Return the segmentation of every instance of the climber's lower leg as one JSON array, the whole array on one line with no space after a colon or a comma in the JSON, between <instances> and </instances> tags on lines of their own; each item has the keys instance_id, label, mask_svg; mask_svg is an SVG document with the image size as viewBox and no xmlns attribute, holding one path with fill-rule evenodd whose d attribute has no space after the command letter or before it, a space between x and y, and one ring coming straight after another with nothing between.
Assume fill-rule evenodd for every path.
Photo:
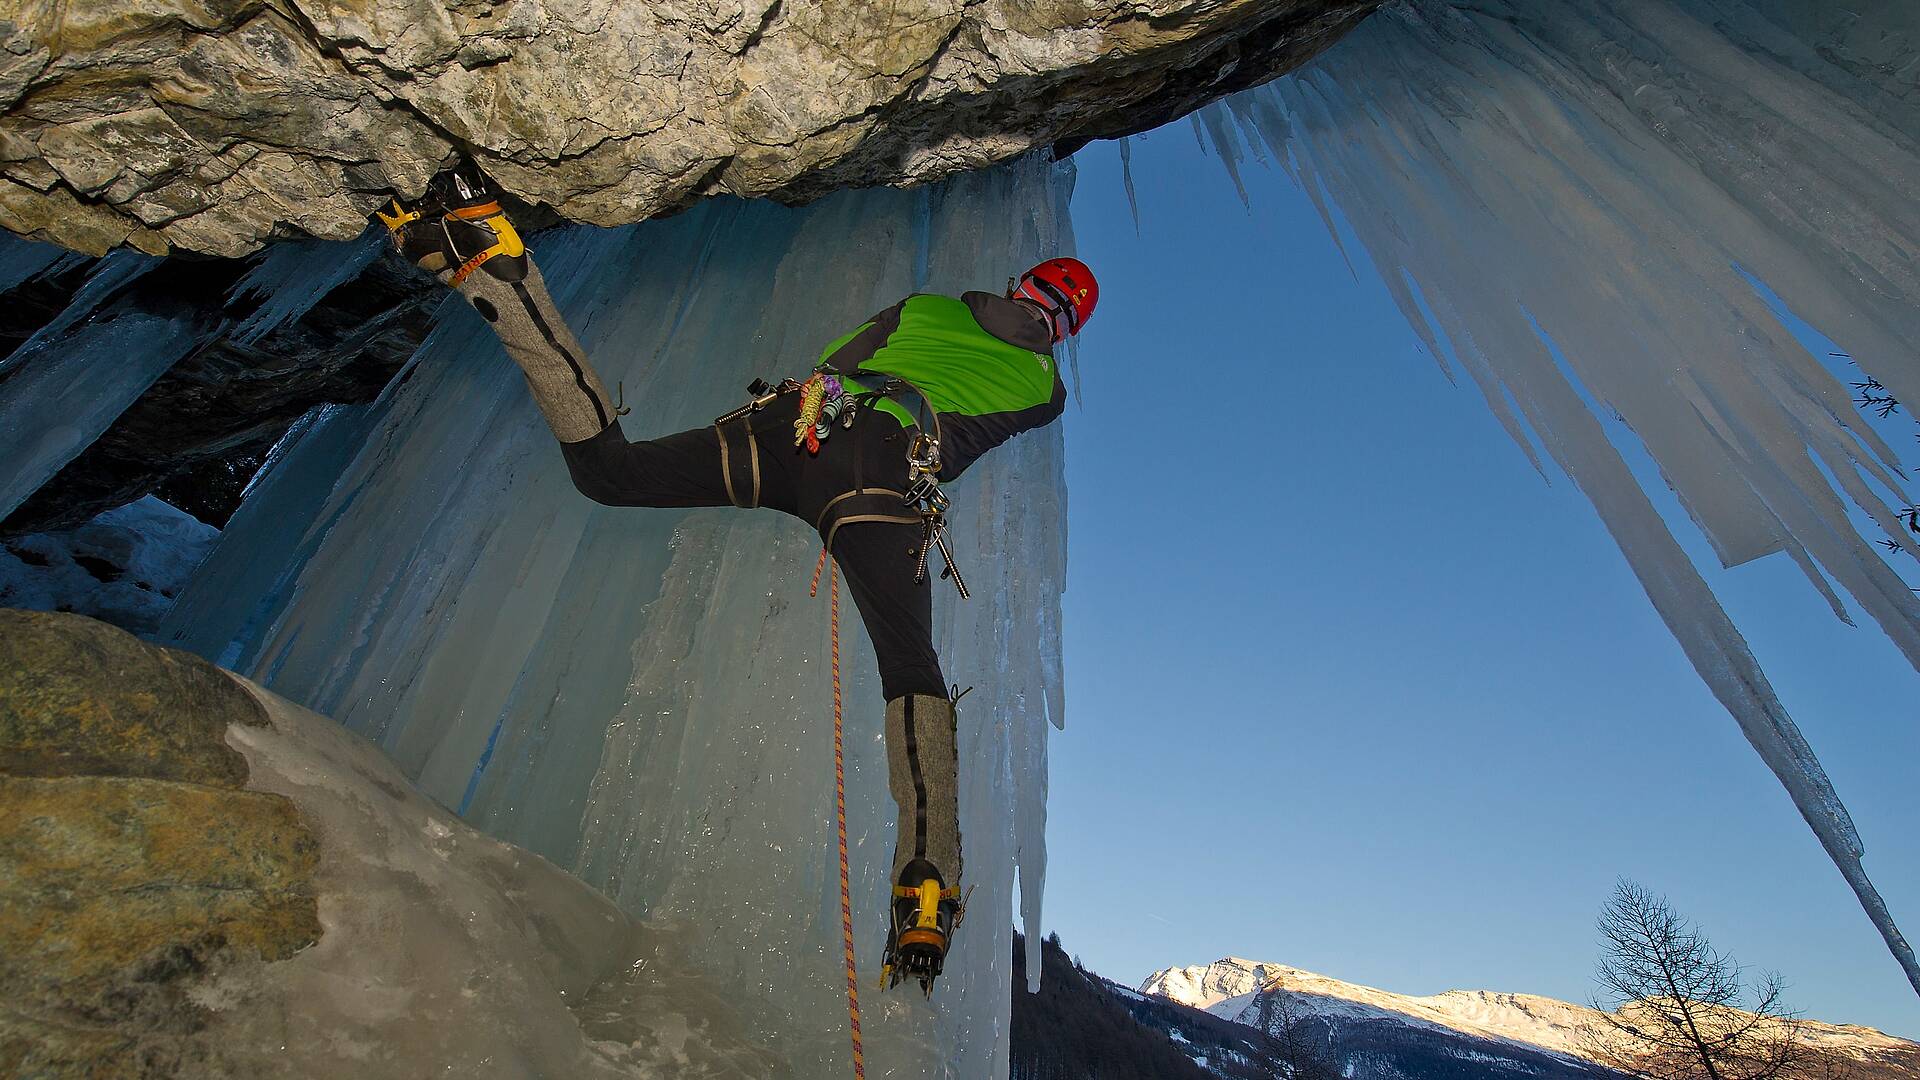
<instances>
[{"instance_id":1,"label":"climber's lower leg","mask_svg":"<svg viewBox=\"0 0 1920 1080\"><path fill-rule=\"evenodd\" d=\"M900 884L910 865L919 860L930 864L945 886L959 885L962 869L961 843L957 802L956 710L947 696L910 694L886 703L885 736L889 767L889 785L900 811L891 877Z\"/></svg>"},{"instance_id":2,"label":"climber's lower leg","mask_svg":"<svg viewBox=\"0 0 1920 1080\"><path fill-rule=\"evenodd\" d=\"M478 172L465 165L436 179L417 206L395 203L380 214L402 255L457 290L493 328L511 359L519 366L542 415L558 441L576 487L590 498L608 505L672 507L716 506L739 502L729 493L725 458L715 429L697 429L653 440L628 443L617 420L619 411L549 295L539 270ZM780 486L772 483L765 504L779 506L786 497Z\"/></svg>"},{"instance_id":3,"label":"climber's lower leg","mask_svg":"<svg viewBox=\"0 0 1920 1080\"><path fill-rule=\"evenodd\" d=\"M535 402L556 438L563 444L584 442L615 426L615 406L579 344L553 304L538 269L524 253L516 261L524 261L524 274L508 280L487 272L502 259L493 259L471 274L456 288L494 328L508 354L523 372Z\"/></svg>"},{"instance_id":4,"label":"climber's lower leg","mask_svg":"<svg viewBox=\"0 0 1920 1080\"><path fill-rule=\"evenodd\" d=\"M542 278L515 229L476 171L463 167L437 178L420 204L409 208L396 200L390 211L379 214L402 254L459 291L492 326L510 356L522 370L538 406L557 439L564 444L591 439L615 424L615 407L547 291Z\"/></svg>"},{"instance_id":5,"label":"climber's lower leg","mask_svg":"<svg viewBox=\"0 0 1920 1080\"><path fill-rule=\"evenodd\" d=\"M877 653L886 707L884 728L891 791L898 809L895 849L890 875L892 912L885 961L892 981L915 976L928 989L940 972L960 910L962 859L958 809L958 763L956 717L932 642L931 581L916 581L919 526L862 522L842 528L836 534L834 550Z\"/></svg>"},{"instance_id":6,"label":"climber's lower leg","mask_svg":"<svg viewBox=\"0 0 1920 1080\"><path fill-rule=\"evenodd\" d=\"M932 861L946 885L958 884L960 867L954 715L932 640L932 581L916 581L919 527L911 524L859 523L843 527L835 534L834 555L846 573L850 592L875 648L886 705L886 736L891 788L899 809L899 830L892 870L894 879L916 858Z\"/></svg>"},{"instance_id":7,"label":"climber's lower leg","mask_svg":"<svg viewBox=\"0 0 1920 1080\"><path fill-rule=\"evenodd\" d=\"M917 978L928 994L941 971L962 911L961 854L957 804L957 759L954 703L946 697L911 694L888 702L885 727L891 790L900 809L892 880L891 917L883 961L889 986L907 977Z\"/></svg>"}]
</instances>

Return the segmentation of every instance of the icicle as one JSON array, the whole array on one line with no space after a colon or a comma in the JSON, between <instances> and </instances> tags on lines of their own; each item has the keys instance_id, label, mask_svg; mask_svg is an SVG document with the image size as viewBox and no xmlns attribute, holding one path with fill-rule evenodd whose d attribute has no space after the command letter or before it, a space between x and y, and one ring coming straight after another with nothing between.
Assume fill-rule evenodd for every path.
<instances>
[{"instance_id":1,"label":"icicle","mask_svg":"<svg viewBox=\"0 0 1920 1080\"><path fill-rule=\"evenodd\" d=\"M53 245L26 240L4 230L0 230L0 293L6 292L33 278L67 269L85 258Z\"/></svg>"},{"instance_id":2,"label":"icicle","mask_svg":"<svg viewBox=\"0 0 1920 1080\"><path fill-rule=\"evenodd\" d=\"M9 464L0 482L0 517L4 517L101 435L175 363L226 333L233 323L215 312L148 312L121 295L128 287L166 262L132 250L118 250L100 259L61 313L0 362L0 458ZM384 238L376 229L354 243L294 242L271 248L234 287L228 300L260 298L259 308L233 333L243 345L303 316L332 289L358 275L383 249ZM0 247L0 275L18 281L75 266L73 255L60 255L45 246L12 239Z\"/></svg>"},{"instance_id":3,"label":"icicle","mask_svg":"<svg viewBox=\"0 0 1920 1080\"><path fill-rule=\"evenodd\" d=\"M0 519L5 517L95 439L166 370L191 350L205 330L194 320L125 313L97 319L60 341L15 354L0 371L0 460L7 464L0 476Z\"/></svg>"},{"instance_id":4,"label":"icicle","mask_svg":"<svg viewBox=\"0 0 1920 1080\"><path fill-rule=\"evenodd\" d=\"M280 327L298 320L335 288L357 277L373 260L388 249L385 227L371 226L358 240L348 243L319 240L290 241L271 246L229 292L229 301L257 297L263 300L255 312L232 329L232 339L239 344L252 344Z\"/></svg>"},{"instance_id":5,"label":"icicle","mask_svg":"<svg viewBox=\"0 0 1920 1080\"><path fill-rule=\"evenodd\" d=\"M125 249L101 258L64 311L0 361L0 460L8 465L0 480L0 519L6 516L96 438L164 372L194 347L205 327L190 316L166 317L117 309L111 302L124 288L161 263L159 259ZM77 265L76 257L42 245L10 238L0 249L0 274L14 284Z\"/></svg>"},{"instance_id":6,"label":"icicle","mask_svg":"<svg viewBox=\"0 0 1920 1080\"><path fill-rule=\"evenodd\" d=\"M1140 235L1140 216L1135 186L1131 170L1131 136L1125 136L1118 140L1119 153L1122 169L1122 178L1132 219L1136 229L1136 236Z\"/></svg>"},{"instance_id":7,"label":"icicle","mask_svg":"<svg viewBox=\"0 0 1920 1080\"><path fill-rule=\"evenodd\" d=\"M1897 397L1920 402L1920 147L1910 106L1899 101L1893 75L1839 41L1813 41L1738 0L1626 0L1601 7L1573 0L1487 0L1466 11L1432 0L1403 0L1384 9L1305 73L1249 92L1233 107L1311 195L1330 194L1437 358L1442 336L1518 443L1532 451L1520 421L1593 502L1684 651L1781 781L1919 991L1920 967L1862 868L1862 844L1830 782L1744 643L1610 442L1601 421L1615 413L1645 447L1726 566L1785 551L1843 614L1822 573L1846 591L1920 668L1920 602L1848 519L1848 500L1899 536L1892 512L1868 481L1905 500L1897 458L1855 411L1845 387L1786 327L1771 295L1833 339Z\"/></svg>"},{"instance_id":8,"label":"icicle","mask_svg":"<svg viewBox=\"0 0 1920 1080\"><path fill-rule=\"evenodd\" d=\"M176 608L163 637L211 653L376 739L430 794L451 805L470 797L470 819L574 869L629 910L702 928L705 964L743 1001L794 1076L847 1075L837 909L816 903L833 862L824 611L805 596L818 538L803 524L766 511L601 508L577 494L520 378L477 313L455 302L400 379L375 406L316 419L263 477ZM625 383L632 438L704 425L739 401L750 378L801 372L818 347L900 298L921 274L934 291L992 288L1044 256L1071 250L1061 221L1071 169L1035 159L953 179L933 193L882 189L841 193L798 210L722 199L634 229L562 229L529 241L556 299L609 384ZM1056 424L996 449L954 486L953 544L976 589L972 601L936 600L937 639L950 677L976 687L961 705L962 809L972 906L931 1009L883 997L864 1016L868 1060L895 1077L1005 1074L1014 875L1033 940L1044 887L1045 726L1061 722L1059 599L1064 580L1062 437ZM843 665L849 708L848 808L862 979L877 975L894 812L886 788L879 691L864 635L850 635Z\"/></svg>"},{"instance_id":9,"label":"icicle","mask_svg":"<svg viewBox=\"0 0 1920 1080\"><path fill-rule=\"evenodd\" d=\"M8 373L27 356L55 341L76 325L92 316L123 289L160 264L161 259L128 249L119 249L100 259L87 279L60 315L39 330L0 363L0 374ZM36 273L44 272L51 267L42 266Z\"/></svg>"},{"instance_id":10,"label":"icicle","mask_svg":"<svg viewBox=\"0 0 1920 1080\"><path fill-rule=\"evenodd\" d=\"M1251 206L1239 167L1243 160L1241 145L1224 104L1216 100L1197 112L1201 126L1212 143L1223 167L1231 179L1244 206Z\"/></svg>"}]
</instances>

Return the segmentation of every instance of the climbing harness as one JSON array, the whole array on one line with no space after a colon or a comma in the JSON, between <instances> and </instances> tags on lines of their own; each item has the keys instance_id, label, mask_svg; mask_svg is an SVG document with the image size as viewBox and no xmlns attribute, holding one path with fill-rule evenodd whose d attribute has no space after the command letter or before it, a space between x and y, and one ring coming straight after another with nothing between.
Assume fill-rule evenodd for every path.
<instances>
[{"instance_id":1,"label":"climbing harness","mask_svg":"<svg viewBox=\"0 0 1920 1080\"><path fill-rule=\"evenodd\" d=\"M945 565L941 576L952 580L962 600L970 598L970 593L959 570L947 540L945 514L952 504L939 485L938 474L940 468L939 445L937 438L921 433L915 435L908 449L908 489L904 500L920 514L922 526L922 539L917 553L915 584L927 581L929 552L936 546Z\"/></svg>"},{"instance_id":2,"label":"climbing harness","mask_svg":"<svg viewBox=\"0 0 1920 1080\"><path fill-rule=\"evenodd\" d=\"M843 940L853 1060L856 1080L864 1080L863 1050L851 905L845 798L843 716L839 661L839 601L836 563L829 578L830 598L830 625L836 818ZM816 596L822 569L826 567L831 557L829 551L823 547L813 575L809 596Z\"/></svg>"},{"instance_id":3,"label":"climbing harness","mask_svg":"<svg viewBox=\"0 0 1920 1080\"><path fill-rule=\"evenodd\" d=\"M900 494L884 488L862 486L830 500L815 523L831 549L832 537L839 525L854 521L919 521L923 530L917 552L915 584L927 582L929 557L937 549L943 562L941 577L952 581L962 600L971 596L948 541L946 515L952 503L940 486L940 428L938 416L923 391L899 377L859 369L847 375L821 366L804 381L785 379L775 385L757 378L748 386L749 401L713 421L720 434L723 458L730 458L726 427L767 407L784 394L801 394L793 427L795 447L816 455L835 425L850 429L860 409L877 398L890 398L909 391L921 399L933 434L916 430L907 444L907 490ZM906 518L868 506L874 496L896 496L908 509ZM753 478L753 501L734 505L758 505L758 453L748 430ZM850 380L855 377L879 378L879 388L869 390ZM730 461L723 461L731 497L733 490Z\"/></svg>"}]
</instances>

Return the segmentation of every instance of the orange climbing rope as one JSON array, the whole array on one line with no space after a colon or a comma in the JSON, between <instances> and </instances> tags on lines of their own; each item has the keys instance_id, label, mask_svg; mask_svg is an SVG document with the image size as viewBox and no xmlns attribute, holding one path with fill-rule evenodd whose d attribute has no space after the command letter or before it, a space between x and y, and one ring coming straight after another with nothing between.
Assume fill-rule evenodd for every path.
<instances>
[{"instance_id":1,"label":"orange climbing rope","mask_svg":"<svg viewBox=\"0 0 1920 1080\"><path fill-rule=\"evenodd\" d=\"M853 1060L856 1080L864 1080L864 1066L850 893L845 796L842 701L839 664L839 607L836 563L829 575L831 662L833 705L833 727L836 812L842 921ZM822 570L827 566L830 556L824 546L813 574L810 596L816 596Z\"/></svg>"}]
</instances>

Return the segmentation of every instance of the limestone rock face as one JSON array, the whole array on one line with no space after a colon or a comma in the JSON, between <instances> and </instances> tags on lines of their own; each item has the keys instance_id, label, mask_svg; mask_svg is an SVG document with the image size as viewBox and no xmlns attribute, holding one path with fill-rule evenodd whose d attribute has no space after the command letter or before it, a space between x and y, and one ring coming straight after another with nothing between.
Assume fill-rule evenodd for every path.
<instances>
[{"instance_id":1,"label":"limestone rock face","mask_svg":"<svg viewBox=\"0 0 1920 1080\"><path fill-rule=\"evenodd\" d=\"M459 152L469 153L510 193L577 221L613 225L645 219L719 192L800 201L843 186L922 183L1042 147L1140 131L1300 64L1363 18L1380 0L850 0L829 4L758 0L132 0L122 3L13 5L0 13L0 226L94 254L124 243L145 250L240 255L279 235L351 238L390 188L412 196Z\"/></svg>"}]
</instances>

